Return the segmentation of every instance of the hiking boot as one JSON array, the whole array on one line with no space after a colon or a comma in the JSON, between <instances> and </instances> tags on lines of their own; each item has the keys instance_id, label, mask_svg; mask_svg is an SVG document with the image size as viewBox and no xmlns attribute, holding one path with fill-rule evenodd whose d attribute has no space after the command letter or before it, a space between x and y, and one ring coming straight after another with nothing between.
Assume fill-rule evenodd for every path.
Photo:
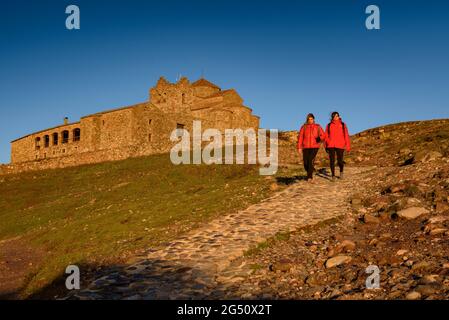
<instances>
[{"instance_id":1,"label":"hiking boot","mask_svg":"<svg viewBox=\"0 0 449 320\"><path fill-rule=\"evenodd\" d=\"M336 177L334 176L332 176L331 181L334 182L336 181Z\"/></svg>"},{"instance_id":2,"label":"hiking boot","mask_svg":"<svg viewBox=\"0 0 449 320\"><path fill-rule=\"evenodd\" d=\"M344 178L344 173L342 172L340 172L340 179L343 180Z\"/></svg>"}]
</instances>

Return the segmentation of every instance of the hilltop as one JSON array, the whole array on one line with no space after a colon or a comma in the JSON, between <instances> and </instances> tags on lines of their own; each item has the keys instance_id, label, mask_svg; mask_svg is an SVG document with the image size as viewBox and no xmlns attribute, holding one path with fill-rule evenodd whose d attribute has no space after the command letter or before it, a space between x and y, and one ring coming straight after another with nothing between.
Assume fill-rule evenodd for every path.
<instances>
[{"instance_id":1,"label":"hilltop","mask_svg":"<svg viewBox=\"0 0 449 320\"><path fill-rule=\"evenodd\" d=\"M3 297L50 298L65 296L64 271L68 264L80 265L84 274L82 286L99 286L105 295L85 293L84 298L136 298L146 294L151 297L187 297L192 293L198 298L252 298L353 299L441 298L449 296L449 119L395 124L367 130L352 136L353 151L347 156L348 170L347 180L329 183L326 155L322 149L319 155L317 184L311 187L302 178L302 165L296 152L296 131L280 132L280 169L274 177L262 177L255 165L205 165L173 166L166 154L67 168L0 176L0 259L0 289ZM382 290L370 291L365 288L365 267L373 263L381 269ZM157 278L161 287L150 292L135 281L140 277L150 284ZM205 276L201 261L218 266ZM186 254L196 267L186 267ZM252 244L243 256L242 247ZM214 252L224 244L227 250ZM107 281L95 280L105 276Z\"/></svg>"}]
</instances>

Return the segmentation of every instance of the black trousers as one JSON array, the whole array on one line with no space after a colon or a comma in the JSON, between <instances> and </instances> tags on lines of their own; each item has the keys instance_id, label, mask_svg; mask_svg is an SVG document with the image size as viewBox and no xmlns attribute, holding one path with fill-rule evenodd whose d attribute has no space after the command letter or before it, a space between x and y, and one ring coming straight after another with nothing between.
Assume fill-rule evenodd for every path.
<instances>
[{"instance_id":1,"label":"black trousers","mask_svg":"<svg viewBox=\"0 0 449 320\"><path fill-rule=\"evenodd\" d=\"M341 173L344 169L344 149L336 148L328 148L329 153L330 165L332 176L335 176L335 156L337 156L337 162Z\"/></svg>"},{"instance_id":2,"label":"black trousers","mask_svg":"<svg viewBox=\"0 0 449 320\"><path fill-rule=\"evenodd\" d=\"M303 150L303 160L304 168L307 173L307 177L308 179L312 179L313 175L315 158L317 154L318 150L318 148L306 148L304 149Z\"/></svg>"}]
</instances>

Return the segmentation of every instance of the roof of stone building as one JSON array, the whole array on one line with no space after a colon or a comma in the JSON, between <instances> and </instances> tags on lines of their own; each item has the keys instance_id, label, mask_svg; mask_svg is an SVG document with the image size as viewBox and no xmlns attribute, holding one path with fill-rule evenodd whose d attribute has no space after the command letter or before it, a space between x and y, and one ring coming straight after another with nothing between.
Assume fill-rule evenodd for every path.
<instances>
[{"instance_id":1,"label":"roof of stone building","mask_svg":"<svg viewBox=\"0 0 449 320\"><path fill-rule=\"evenodd\" d=\"M103 111L91 114L82 117L80 118L85 118L87 117L101 115L107 113L114 112L122 110L134 108L143 105L148 104L148 102L141 102L143 103L139 103L132 105L110 109Z\"/></svg>"},{"instance_id":2,"label":"roof of stone building","mask_svg":"<svg viewBox=\"0 0 449 320\"><path fill-rule=\"evenodd\" d=\"M91 114L81 117L81 119L93 116L96 116L108 113L138 107L138 106L147 104L147 102L142 102L144 103L140 103L128 106L121 107L107 110ZM53 130L62 127L80 123L80 121L59 125L54 127L48 128L31 133L11 141L11 143L20 140L29 136L41 133L49 130Z\"/></svg>"},{"instance_id":3,"label":"roof of stone building","mask_svg":"<svg viewBox=\"0 0 449 320\"><path fill-rule=\"evenodd\" d=\"M240 98L240 96L235 89L229 89L225 90L213 93L213 94L205 98L212 98L220 96L223 96L227 94L235 94L239 96Z\"/></svg>"},{"instance_id":4,"label":"roof of stone building","mask_svg":"<svg viewBox=\"0 0 449 320\"><path fill-rule=\"evenodd\" d=\"M203 86L210 87L218 89L222 90L221 89L221 88L207 80L203 78L202 78L192 83L192 86L197 86L195 87Z\"/></svg>"},{"instance_id":5,"label":"roof of stone building","mask_svg":"<svg viewBox=\"0 0 449 320\"><path fill-rule=\"evenodd\" d=\"M11 143L22 139L32 135L38 134L43 132L56 129L62 127L69 126L80 123L78 120L77 122L76 122L65 124L60 125L49 128L48 128L31 133L16 139L11 141Z\"/></svg>"}]
</instances>

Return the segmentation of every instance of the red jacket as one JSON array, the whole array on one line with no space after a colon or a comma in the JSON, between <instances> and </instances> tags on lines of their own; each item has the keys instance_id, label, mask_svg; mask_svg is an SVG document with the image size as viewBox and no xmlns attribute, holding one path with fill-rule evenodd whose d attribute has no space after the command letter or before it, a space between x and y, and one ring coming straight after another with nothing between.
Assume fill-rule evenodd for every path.
<instances>
[{"instance_id":1,"label":"red jacket","mask_svg":"<svg viewBox=\"0 0 449 320\"><path fill-rule=\"evenodd\" d=\"M343 125L340 119L336 121L332 120L326 127L326 135L325 148L335 148L346 149L346 151L350 151L350 139L347 127L345 123L343 130Z\"/></svg>"},{"instance_id":2,"label":"red jacket","mask_svg":"<svg viewBox=\"0 0 449 320\"><path fill-rule=\"evenodd\" d=\"M317 137L320 137L321 141L325 141L326 137L324 132L320 125L316 124L304 124L301 128L299 132L298 137L297 149L319 148L321 143L316 141Z\"/></svg>"}]
</instances>

